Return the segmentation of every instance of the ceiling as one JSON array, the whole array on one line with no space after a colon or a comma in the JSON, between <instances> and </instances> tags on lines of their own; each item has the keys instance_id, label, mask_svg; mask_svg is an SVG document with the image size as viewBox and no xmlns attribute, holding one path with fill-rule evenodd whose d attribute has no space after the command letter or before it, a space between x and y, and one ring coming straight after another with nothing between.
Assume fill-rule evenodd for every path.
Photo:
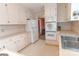
<instances>
[{"instance_id":1,"label":"ceiling","mask_svg":"<svg viewBox=\"0 0 79 59\"><path fill-rule=\"evenodd\" d=\"M28 8L34 12L36 13L37 12L44 10L44 4L42 3L22 3L21 5L26 8Z\"/></svg>"}]
</instances>

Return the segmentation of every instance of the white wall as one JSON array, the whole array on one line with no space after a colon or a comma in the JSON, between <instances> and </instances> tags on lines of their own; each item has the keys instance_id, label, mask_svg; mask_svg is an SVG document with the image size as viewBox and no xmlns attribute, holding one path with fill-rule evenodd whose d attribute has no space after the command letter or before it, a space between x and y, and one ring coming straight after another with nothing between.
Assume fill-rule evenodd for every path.
<instances>
[{"instance_id":1,"label":"white wall","mask_svg":"<svg viewBox=\"0 0 79 59\"><path fill-rule=\"evenodd\" d=\"M72 30L71 25L73 24L70 22L61 22L56 25L61 26L61 30Z\"/></svg>"}]
</instances>

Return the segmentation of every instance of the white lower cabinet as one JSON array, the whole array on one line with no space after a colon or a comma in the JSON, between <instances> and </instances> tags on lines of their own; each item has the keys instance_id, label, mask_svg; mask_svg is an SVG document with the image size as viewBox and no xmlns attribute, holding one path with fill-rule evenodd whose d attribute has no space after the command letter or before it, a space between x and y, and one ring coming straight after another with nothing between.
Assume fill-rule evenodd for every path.
<instances>
[{"instance_id":1,"label":"white lower cabinet","mask_svg":"<svg viewBox=\"0 0 79 59\"><path fill-rule=\"evenodd\" d=\"M0 43L0 50L4 49L5 48L4 44L5 45L3 40L1 40Z\"/></svg>"},{"instance_id":2,"label":"white lower cabinet","mask_svg":"<svg viewBox=\"0 0 79 59\"><path fill-rule=\"evenodd\" d=\"M26 37L25 41L26 39L26 45L30 44L31 42L31 33L29 32L27 32Z\"/></svg>"},{"instance_id":3,"label":"white lower cabinet","mask_svg":"<svg viewBox=\"0 0 79 59\"><path fill-rule=\"evenodd\" d=\"M18 51L24 48L25 46L25 37L21 35L20 35L16 37L16 41L17 51Z\"/></svg>"},{"instance_id":4,"label":"white lower cabinet","mask_svg":"<svg viewBox=\"0 0 79 59\"><path fill-rule=\"evenodd\" d=\"M3 49L8 49L8 50L16 52L22 49L26 46L26 42L27 44L25 37L26 39L26 35L24 34L20 34L22 35L11 36L13 37L6 38L2 40L0 40L0 50Z\"/></svg>"},{"instance_id":5,"label":"white lower cabinet","mask_svg":"<svg viewBox=\"0 0 79 59\"><path fill-rule=\"evenodd\" d=\"M5 49L9 49L8 50L16 52L17 50L16 43L15 39L11 37L12 38L9 38L5 40Z\"/></svg>"}]
</instances>

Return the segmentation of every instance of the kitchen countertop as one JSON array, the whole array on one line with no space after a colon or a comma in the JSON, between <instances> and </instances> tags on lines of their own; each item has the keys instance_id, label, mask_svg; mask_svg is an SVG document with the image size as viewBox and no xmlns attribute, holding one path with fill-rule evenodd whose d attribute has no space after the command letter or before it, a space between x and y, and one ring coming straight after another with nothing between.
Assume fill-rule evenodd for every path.
<instances>
[{"instance_id":1,"label":"kitchen countertop","mask_svg":"<svg viewBox=\"0 0 79 59\"><path fill-rule=\"evenodd\" d=\"M78 33L71 31L58 31L58 34L59 32L61 36L79 36L79 33Z\"/></svg>"}]
</instances>

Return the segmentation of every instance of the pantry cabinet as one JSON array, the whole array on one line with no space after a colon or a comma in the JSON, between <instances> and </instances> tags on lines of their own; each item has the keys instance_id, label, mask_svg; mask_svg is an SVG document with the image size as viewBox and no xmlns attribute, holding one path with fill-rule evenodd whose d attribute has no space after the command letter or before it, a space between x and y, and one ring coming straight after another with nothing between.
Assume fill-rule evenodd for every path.
<instances>
[{"instance_id":1,"label":"pantry cabinet","mask_svg":"<svg viewBox=\"0 0 79 59\"><path fill-rule=\"evenodd\" d=\"M45 33L46 43L49 44L53 44L51 43L56 44L57 40L56 39L57 30L56 27L58 27L54 25L57 25L57 3L49 3L51 4L46 4L45 7L45 26L46 24L45 29L46 27ZM53 43L54 42L56 43Z\"/></svg>"},{"instance_id":2,"label":"pantry cabinet","mask_svg":"<svg viewBox=\"0 0 79 59\"><path fill-rule=\"evenodd\" d=\"M16 37L15 37L17 50L18 51L22 49L27 45L24 44L26 44L24 35L26 34L22 34L20 35Z\"/></svg>"}]
</instances>

